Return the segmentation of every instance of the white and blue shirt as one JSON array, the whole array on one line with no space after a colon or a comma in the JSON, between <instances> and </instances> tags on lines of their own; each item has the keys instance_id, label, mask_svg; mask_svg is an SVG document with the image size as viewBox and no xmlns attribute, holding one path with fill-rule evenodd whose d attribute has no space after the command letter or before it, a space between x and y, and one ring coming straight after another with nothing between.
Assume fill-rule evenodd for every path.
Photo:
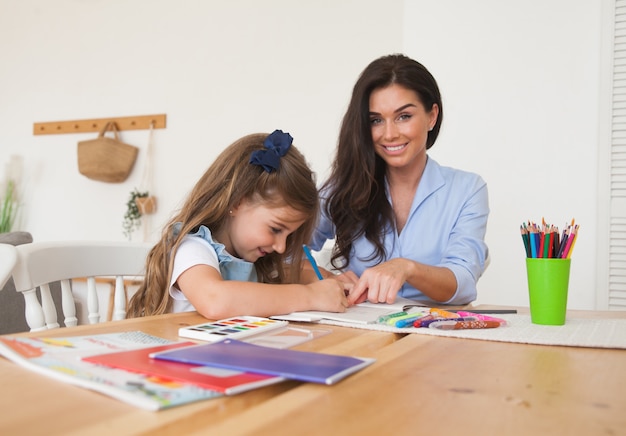
<instances>
[{"instance_id":1,"label":"white and blue shirt","mask_svg":"<svg viewBox=\"0 0 626 436\"><path fill-rule=\"evenodd\" d=\"M191 311L196 310L181 291L174 285L183 272L196 265L208 265L219 271L224 280L231 280L257 282L258 279L254 263L249 262L233 256L227 252L224 245L213 240L211 232L206 226L201 226L197 232L186 235L180 245L175 255L173 273L170 282L169 294L174 301L172 308L172 313Z\"/></svg>"}]
</instances>

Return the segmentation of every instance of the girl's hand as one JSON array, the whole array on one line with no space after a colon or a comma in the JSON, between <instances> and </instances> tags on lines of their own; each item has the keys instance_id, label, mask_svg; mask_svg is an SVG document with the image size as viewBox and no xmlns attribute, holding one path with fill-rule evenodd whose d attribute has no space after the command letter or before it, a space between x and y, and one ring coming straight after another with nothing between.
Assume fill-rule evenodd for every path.
<instances>
[{"instance_id":1,"label":"girl's hand","mask_svg":"<svg viewBox=\"0 0 626 436\"><path fill-rule=\"evenodd\" d=\"M401 258L396 258L365 270L357 282L349 293L348 300L351 305L360 303L367 300L374 303L394 303L398 292L406 280L409 274L409 266L406 260Z\"/></svg>"},{"instance_id":2,"label":"girl's hand","mask_svg":"<svg viewBox=\"0 0 626 436\"><path fill-rule=\"evenodd\" d=\"M333 278L328 279L320 280L305 285L311 289L311 310L316 310L332 312L344 312L348 306L347 294L352 286Z\"/></svg>"},{"instance_id":3,"label":"girl's hand","mask_svg":"<svg viewBox=\"0 0 626 436\"><path fill-rule=\"evenodd\" d=\"M359 277L352 271L349 270L334 276L336 279L342 282L351 289L356 285L359 279Z\"/></svg>"}]
</instances>

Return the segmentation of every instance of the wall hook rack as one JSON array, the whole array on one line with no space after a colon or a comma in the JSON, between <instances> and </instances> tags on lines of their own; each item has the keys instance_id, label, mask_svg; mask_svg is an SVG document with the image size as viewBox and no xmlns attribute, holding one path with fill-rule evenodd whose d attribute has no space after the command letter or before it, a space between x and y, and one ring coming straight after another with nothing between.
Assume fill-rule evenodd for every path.
<instances>
[{"instance_id":1,"label":"wall hook rack","mask_svg":"<svg viewBox=\"0 0 626 436\"><path fill-rule=\"evenodd\" d=\"M157 115L145 115L125 117L117 117L94 119L88 119L68 121L46 122L40 122L34 123L33 132L34 135L59 134L93 132L99 132L103 129L107 122L113 121L117 124L118 130L141 130L150 128L151 123L154 123L154 129L166 128L166 114L159 114Z\"/></svg>"}]
</instances>

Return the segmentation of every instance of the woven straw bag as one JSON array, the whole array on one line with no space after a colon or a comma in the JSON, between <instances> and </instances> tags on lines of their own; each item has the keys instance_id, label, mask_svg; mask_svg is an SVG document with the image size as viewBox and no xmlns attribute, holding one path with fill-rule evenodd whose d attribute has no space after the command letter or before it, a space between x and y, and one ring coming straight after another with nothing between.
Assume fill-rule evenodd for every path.
<instances>
[{"instance_id":1,"label":"woven straw bag","mask_svg":"<svg viewBox=\"0 0 626 436\"><path fill-rule=\"evenodd\" d=\"M91 179L104 182L113 183L117 183L125 181L129 175L134 165L138 152L138 148L124 143L119 140L118 128L115 122L108 122L100 133L96 139L82 141L78 142L78 167L81 174ZM105 133L110 130L114 133L114 138L106 137Z\"/></svg>"}]
</instances>

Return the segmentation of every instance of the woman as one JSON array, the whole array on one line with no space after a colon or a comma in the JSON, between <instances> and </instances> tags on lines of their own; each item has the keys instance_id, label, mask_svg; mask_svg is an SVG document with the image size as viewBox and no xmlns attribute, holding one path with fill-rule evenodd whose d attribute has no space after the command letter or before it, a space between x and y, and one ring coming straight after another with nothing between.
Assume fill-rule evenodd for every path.
<instances>
[{"instance_id":1,"label":"woman","mask_svg":"<svg viewBox=\"0 0 626 436\"><path fill-rule=\"evenodd\" d=\"M488 251L484 240L489 212L487 186L478 175L441 166L426 154L434 144L440 131L443 115L441 96L436 81L423 65L403 55L390 55L379 58L365 68L354 87L350 103L342 123L336 155L329 178L322 187L322 215L310 246L318 251L328 239L336 239L331 260L334 267L343 271L339 278L353 285L348 298L350 304L365 301L393 303L398 295L427 303L466 304L476 299L476 283L484 270Z\"/></svg>"}]
</instances>

